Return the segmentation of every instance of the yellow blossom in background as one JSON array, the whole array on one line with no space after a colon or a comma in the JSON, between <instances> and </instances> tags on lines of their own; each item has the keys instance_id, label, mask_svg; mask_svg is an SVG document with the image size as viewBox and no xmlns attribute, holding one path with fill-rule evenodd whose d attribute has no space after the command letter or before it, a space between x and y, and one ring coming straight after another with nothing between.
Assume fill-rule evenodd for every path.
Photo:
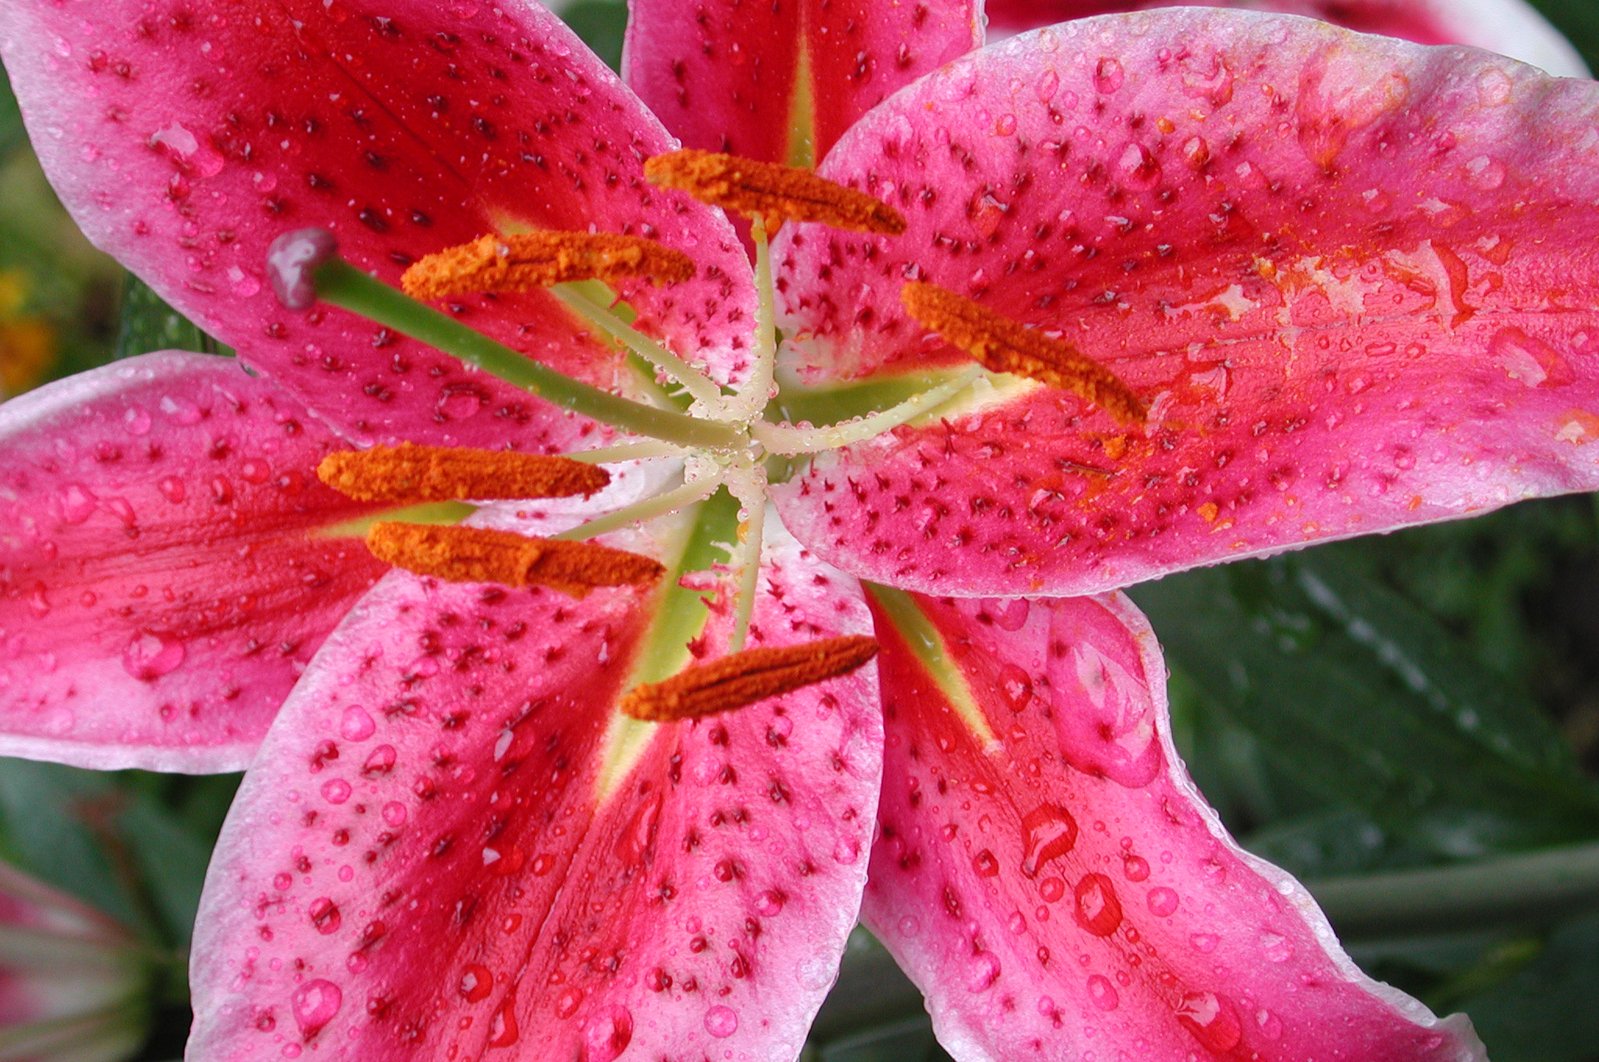
<instances>
[{"instance_id":1,"label":"yellow blossom in background","mask_svg":"<svg viewBox=\"0 0 1599 1062\"><path fill-rule=\"evenodd\" d=\"M59 344L55 328L45 319L24 312L28 294L28 277L18 269L0 270L0 398L16 395L37 385L46 379L57 358Z\"/></svg>"}]
</instances>

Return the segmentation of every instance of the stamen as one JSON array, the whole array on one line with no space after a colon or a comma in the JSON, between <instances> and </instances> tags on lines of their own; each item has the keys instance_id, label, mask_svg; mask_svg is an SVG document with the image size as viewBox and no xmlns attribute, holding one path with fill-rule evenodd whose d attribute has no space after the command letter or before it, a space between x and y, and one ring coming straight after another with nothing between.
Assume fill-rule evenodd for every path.
<instances>
[{"instance_id":1,"label":"stamen","mask_svg":"<svg viewBox=\"0 0 1599 1062\"><path fill-rule=\"evenodd\" d=\"M412 298L434 300L481 292L526 292L565 282L595 279L609 282L632 277L646 277L656 282L677 283L693 277L696 267L688 255L652 240L627 235L542 231L508 236L490 235L427 256L412 264L402 276L402 287Z\"/></svg>"},{"instance_id":2,"label":"stamen","mask_svg":"<svg viewBox=\"0 0 1599 1062\"><path fill-rule=\"evenodd\" d=\"M474 499L493 500L588 496L609 484L609 473L595 465L561 457L421 445L405 443L397 446L379 446L363 451L341 451L327 455L318 466L318 475L325 484L356 500L407 503Z\"/></svg>"},{"instance_id":3,"label":"stamen","mask_svg":"<svg viewBox=\"0 0 1599 1062\"><path fill-rule=\"evenodd\" d=\"M721 474L714 473L698 478L692 478L674 488L601 516L553 536L557 540L579 541L668 514L707 498L721 486L722 478Z\"/></svg>"},{"instance_id":4,"label":"stamen","mask_svg":"<svg viewBox=\"0 0 1599 1062\"><path fill-rule=\"evenodd\" d=\"M896 235L905 232L907 222L898 211L867 194L835 183L806 170L696 149L685 149L652 157L645 162L645 176L654 184L684 191L700 201L753 218L762 218L770 231L786 220L823 223L842 229Z\"/></svg>"},{"instance_id":5,"label":"stamen","mask_svg":"<svg viewBox=\"0 0 1599 1062\"><path fill-rule=\"evenodd\" d=\"M874 658L879 645L870 637L845 636L791 646L747 650L722 657L705 664L690 667L663 681L639 685L626 694L619 705L626 716L647 721L666 722L697 718L738 708L851 672Z\"/></svg>"},{"instance_id":6,"label":"stamen","mask_svg":"<svg viewBox=\"0 0 1599 1062\"><path fill-rule=\"evenodd\" d=\"M1122 423L1139 423L1147 417L1144 405L1125 383L1103 366L1091 360L1066 343L990 311L974 301L928 282L909 282L901 288L902 303L913 318L996 373L1014 373L1069 392L1106 410Z\"/></svg>"},{"instance_id":7,"label":"stamen","mask_svg":"<svg viewBox=\"0 0 1599 1062\"><path fill-rule=\"evenodd\" d=\"M652 558L591 543L532 538L508 531L454 526L435 526L385 522L374 525L367 537L368 548L382 561L418 574L430 575L452 582L491 582L509 586L545 586L580 598L595 587L642 586L655 582L664 572L664 567Z\"/></svg>"}]
</instances>

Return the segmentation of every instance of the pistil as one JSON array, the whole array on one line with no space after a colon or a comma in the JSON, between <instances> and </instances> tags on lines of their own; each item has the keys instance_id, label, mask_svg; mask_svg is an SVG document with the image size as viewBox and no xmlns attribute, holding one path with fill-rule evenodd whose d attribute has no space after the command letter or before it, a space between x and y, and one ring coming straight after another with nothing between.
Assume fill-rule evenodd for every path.
<instances>
[{"instance_id":1,"label":"pistil","mask_svg":"<svg viewBox=\"0 0 1599 1062\"><path fill-rule=\"evenodd\" d=\"M662 681L638 685L623 697L621 711L632 718L654 722L680 721L728 711L849 673L874 658L879 647L874 639L860 636L844 636L783 647L750 649L723 656L704 664L691 666Z\"/></svg>"},{"instance_id":2,"label":"pistil","mask_svg":"<svg viewBox=\"0 0 1599 1062\"><path fill-rule=\"evenodd\" d=\"M1129 387L1109 370L1069 345L993 312L974 301L929 282L908 282L901 290L902 304L912 317L993 372L1022 375L1046 385L1064 390L1100 407L1124 424L1140 423L1147 417L1144 405Z\"/></svg>"},{"instance_id":3,"label":"pistil","mask_svg":"<svg viewBox=\"0 0 1599 1062\"><path fill-rule=\"evenodd\" d=\"M359 501L411 503L459 500L506 500L591 495L608 484L611 476L603 468L562 457L409 444L378 446L362 451L341 451L327 455L316 470L323 483Z\"/></svg>"},{"instance_id":4,"label":"pistil","mask_svg":"<svg viewBox=\"0 0 1599 1062\"><path fill-rule=\"evenodd\" d=\"M273 283L285 307L304 310L320 299L452 355L458 359L555 404L617 428L685 446L723 449L743 445L743 435L735 426L637 403L571 378L490 339L449 316L417 302L336 257L332 237L322 230L301 230L278 238L268 259Z\"/></svg>"},{"instance_id":5,"label":"pistil","mask_svg":"<svg viewBox=\"0 0 1599 1062\"><path fill-rule=\"evenodd\" d=\"M379 559L417 574L429 575L452 582L490 582L513 587L544 586L580 598L596 587L646 586L657 581L666 569L655 559L592 543L533 538L497 529L381 522L373 526L367 537L368 547Z\"/></svg>"}]
</instances>

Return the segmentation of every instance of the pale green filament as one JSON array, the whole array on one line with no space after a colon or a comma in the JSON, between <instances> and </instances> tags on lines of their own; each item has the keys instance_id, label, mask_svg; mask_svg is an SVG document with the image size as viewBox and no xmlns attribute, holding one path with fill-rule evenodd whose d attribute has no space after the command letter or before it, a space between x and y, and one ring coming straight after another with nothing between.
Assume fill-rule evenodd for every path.
<instances>
[{"instance_id":1,"label":"pale green filament","mask_svg":"<svg viewBox=\"0 0 1599 1062\"><path fill-rule=\"evenodd\" d=\"M750 426L751 435L771 454L794 455L821 453L871 439L928 413L958 396L984 374L982 366L973 366L958 375L889 408L850 421L818 428L803 428L785 424L755 423Z\"/></svg>"},{"instance_id":2,"label":"pale green filament","mask_svg":"<svg viewBox=\"0 0 1599 1062\"><path fill-rule=\"evenodd\" d=\"M636 330L620 316L588 295L583 288L573 284L558 284L547 290L579 317L641 357L681 386L688 394L714 412L719 412L723 404L723 393L718 385L657 341Z\"/></svg>"},{"instance_id":3,"label":"pale green filament","mask_svg":"<svg viewBox=\"0 0 1599 1062\"><path fill-rule=\"evenodd\" d=\"M744 648L757 593L763 544L767 489L764 465L759 462L749 462L729 478L729 488L741 504L740 540L734 554L739 579L735 602L734 624L728 652L738 652Z\"/></svg>"},{"instance_id":4,"label":"pale green filament","mask_svg":"<svg viewBox=\"0 0 1599 1062\"><path fill-rule=\"evenodd\" d=\"M566 540L585 540L604 533L664 516L704 500L721 486L724 474L714 473L704 476L691 478L676 487L552 536L552 538Z\"/></svg>"},{"instance_id":5,"label":"pale green filament","mask_svg":"<svg viewBox=\"0 0 1599 1062\"><path fill-rule=\"evenodd\" d=\"M770 247L763 219L756 217L752 220L751 236L756 248L755 275L757 301L753 347L753 361L749 378L739 392L736 402L729 409L730 415L746 421L753 421L762 413L772 398L775 373L777 342Z\"/></svg>"},{"instance_id":6,"label":"pale green filament","mask_svg":"<svg viewBox=\"0 0 1599 1062\"><path fill-rule=\"evenodd\" d=\"M568 453L564 455L570 459L589 464L606 464L667 457L685 457L694 451L672 443L650 440L633 442Z\"/></svg>"}]
</instances>

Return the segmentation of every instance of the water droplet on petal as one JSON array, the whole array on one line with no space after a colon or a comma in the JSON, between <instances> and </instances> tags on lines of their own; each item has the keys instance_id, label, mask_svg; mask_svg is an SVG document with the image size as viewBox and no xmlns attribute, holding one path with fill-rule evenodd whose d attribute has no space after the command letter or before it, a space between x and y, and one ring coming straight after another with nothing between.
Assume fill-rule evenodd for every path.
<instances>
[{"instance_id":1,"label":"water droplet on petal","mask_svg":"<svg viewBox=\"0 0 1599 1062\"><path fill-rule=\"evenodd\" d=\"M337 1014L342 1004L342 992L338 986L324 979L317 979L304 984L294 991L291 997L291 1007L303 1038L309 1040L318 1034Z\"/></svg>"},{"instance_id":2,"label":"water droplet on petal","mask_svg":"<svg viewBox=\"0 0 1599 1062\"><path fill-rule=\"evenodd\" d=\"M1157 887L1150 890L1146 901L1150 911L1157 916L1164 917L1171 915L1176 911L1179 905L1179 899L1177 893L1170 888L1162 887Z\"/></svg>"},{"instance_id":3,"label":"water droplet on petal","mask_svg":"<svg viewBox=\"0 0 1599 1062\"><path fill-rule=\"evenodd\" d=\"M1118 60L1112 57L1101 57L1096 65L1093 77L1094 85L1099 92L1107 94L1115 92L1122 86L1124 79L1123 67Z\"/></svg>"},{"instance_id":4,"label":"water droplet on petal","mask_svg":"<svg viewBox=\"0 0 1599 1062\"><path fill-rule=\"evenodd\" d=\"M967 967L966 984L968 990L975 993L986 991L999 979L1001 968L998 958L990 952L980 950L970 960Z\"/></svg>"},{"instance_id":5,"label":"water droplet on petal","mask_svg":"<svg viewBox=\"0 0 1599 1062\"><path fill-rule=\"evenodd\" d=\"M1095 936L1106 937L1114 933L1121 925L1123 914L1121 903L1109 878L1102 874L1090 873L1081 878L1074 891L1076 905L1075 916L1079 925Z\"/></svg>"},{"instance_id":6,"label":"water droplet on petal","mask_svg":"<svg viewBox=\"0 0 1599 1062\"><path fill-rule=\"evenodd\" d=\"M705 1028L710 1034L719 1038L725 1038L734 1034L737 1030L739 1023L738 1015L730 1008L724 1005L717 1005L709 1009L705 1014L704 1021Z\"/></svg>"},{"instance_id":7,"label":"water droplet on petal","mask_svg":"<svg viewBox=\"0 0 1599 1062\"><path fill-rule=\"evenodd\" d=\"M1095 974L1088 979L1088 990L1091 1001L1102 1011L1113 1011L1119 1006L1119 994L1116 989L1106 977Z\"/></svg>"},{"instance_id":8,"label":"water droplet on petal","mask_svg":"<svg viewBox=\"0 0 1599 1062\"><path fill-rule=\"evenodd\" d=\"M122 658L123 667L128 674L142 681L152 681L170 673L181 665L186 655L184 644L176 638L145 632L134 637L125 649Z\"/></svg>"},{"instance_id":9,"label":"water droplet on petal","mask_svg":"<svg viewBox=\"0 0 1599 1062\"><path fill-rule=\"evenodd\" d=\"M1242 1040L1242 1025L1235 1010L1227 1000L1211 992L1185 994L1175 1012L1178 1020L1208 1050L1221 1055L1231 1050Z\"/></svg>"},{"instance_id":10,"label":"water droplet on petal","mask_svg":"<svg viewBox=\"0 0 1599 1062\"><path fill-rule=\"evenodd\" d=\"M621 1005L612 1005L594 1016L584 1026L583 1038L586 1049L586 1062L612 1062L622 1054L630 1044L633 1031L633 1018L630 1010Z\"/></svg>"},{"instance_id":11,"label":"water droplet on petal","mask_svg":"<svg viewBox=\"0 0 1599 1062\"><path fill-rule=\"evenodd\" d=\"M357 741L364 740L372 735L376 728L373 718L363 707L351 705L345 709L341 718L340 733L346 740Z\"/></svg>"},{"instance_id":12,"label":"water droplet on petal","mask_svg":"<svg viewBox=\"0 0 1599 1062\"><path fill-rule=\"evenodd\" d=\"M1021 867L1023 873L1029 877L1035 876L1043 865L1069 852L1074 847L1078 833L1078 826L1069 811L1057 805L1043 804L1024 817L1022 823L1026 838L1026 847Z\"/></svg>"},{"instance_id":13,"label":"water droplet on petal","mask_svg":"<svg viewBox=\"0 0 1599 1062\"><path fill-rule=\"evenodd\" d=\"M490 994L493 986L493 975L484 965L474 963L467 966L462 974L458 987L461 996L469 1002L480 1002Z\"/></svg>"}]
</instances>

